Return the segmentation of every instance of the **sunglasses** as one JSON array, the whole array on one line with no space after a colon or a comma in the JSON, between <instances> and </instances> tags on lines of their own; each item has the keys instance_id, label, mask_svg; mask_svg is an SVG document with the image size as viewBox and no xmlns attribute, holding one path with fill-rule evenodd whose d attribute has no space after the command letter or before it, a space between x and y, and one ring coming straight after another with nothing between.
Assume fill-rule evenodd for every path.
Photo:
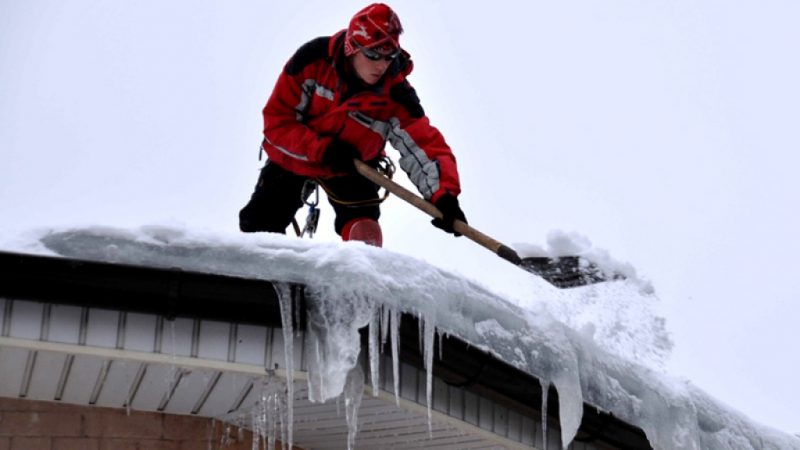
<instances>
[{"instance_id":1,"label":"sunglasses","mask_svg":"<svg viewBox=\"0 0 800 450\"><path fill-rule=\"evenodd\" d=\"M381 53L374 49L364 47L354 40L352 41L361 53L368 59L372 61L378 61L382 59L388 62L393 62L400 54L402 50L398 49L392 53L386 54Z\"/></svg>"}]
</instances>

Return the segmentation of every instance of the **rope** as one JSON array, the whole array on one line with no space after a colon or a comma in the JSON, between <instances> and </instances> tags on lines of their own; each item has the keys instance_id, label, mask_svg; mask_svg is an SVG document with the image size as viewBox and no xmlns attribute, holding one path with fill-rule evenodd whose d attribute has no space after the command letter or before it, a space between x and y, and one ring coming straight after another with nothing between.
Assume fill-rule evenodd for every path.
<instances>
[{"instance_id":1,"label":"rope","mask_svg":"<svg viewBox=\"0 0 800 450\"><path fill-rule=\"evenodd\" d=\"M319 218L320 211L317 207L319 202L319 194L318 187L321 186L326 193L330 201L348 207L357 207L377 205L381 204L389 197L390 193L388 190L384 190L383 196L375 199L371 199L355 201L346 201L336 197L320 177L313 180L307 180L302 189L301 194L301 198L304 204L309 206L309 213L302 231L296 219L292 217L292 225L297 236L302 238L307 234L311 239L316 231ZM378 162L376 170L391 180L395 172L395 165L388 157L384 156ZM308 200L313 192L316 198L312 201Z\"/></svg>"},{"instance_id":2,"label":"rope","mask_svg":"<svg viewBox=\"0 0 800 450\"><path fill-rule=\"evenodd\" d=\"M325 185L324 180L318 178L315 180L323 189L331 201L344 206L350 207L354 207L378 205L382 203L390 196L390 192L388 190L384 190L384 195L376 199L372 199L353 201L346 201L341 199L334 195L332 191ZM391 180L395 172L395 166L391 159L385 156L378 161L376 169L377 171Z\"/></svg>"}]
</instances>

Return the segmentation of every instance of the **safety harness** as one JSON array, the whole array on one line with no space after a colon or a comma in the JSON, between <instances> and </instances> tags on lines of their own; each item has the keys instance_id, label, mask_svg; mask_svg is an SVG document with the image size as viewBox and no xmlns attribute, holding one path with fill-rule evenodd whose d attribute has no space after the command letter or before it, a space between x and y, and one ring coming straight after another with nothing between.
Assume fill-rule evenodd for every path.
<instances>
[{"instance_id":1,"label":"safety harness","mask_svg":"<svg viewBox=\"0 0 800 450\"><path fill-rule=\"evenodd\" d=\"M297 236L302 238L307 235L311 239L316 232L320 216L319 201L319 191L320 185L326 193L330 201L346 207L360 207L378 205L385 201L389 197L390 193L386 189L380 198L355 201L348 201L340 199L328 188L323 179L317 178L306 180L301 191L301 200L308 208L308 212L304 226L301 230L298 223L294 217L292 220L292 224ZM396 168L392 160L388 156L384 156L378 160L376 170L388 179L392 179L395 172ZM313 200L310 199L313 193Z\"/></svg>"}]
</instances>

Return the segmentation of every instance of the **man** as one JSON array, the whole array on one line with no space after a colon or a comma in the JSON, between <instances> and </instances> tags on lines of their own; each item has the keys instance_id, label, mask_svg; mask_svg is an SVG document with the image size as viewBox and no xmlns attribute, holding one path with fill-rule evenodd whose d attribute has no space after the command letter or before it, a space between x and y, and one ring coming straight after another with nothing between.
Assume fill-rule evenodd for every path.
<instances>
[{"instance_id":1,"label":"man","mask_svg":"<svg viewBox=\"0 0 800 450\"><path fill-rule=\"evenodd\" d=\"M466 218L459 205L460 184L455 158L440 132L430 124L414 90L406 79L413 67L409 54L400 47L399 36L403 31L399 19L389 6L377 2L356 13L347 28L330 37L319 37L302 46L286 64L264 109L264 138L262 146L268 157L249 203L240 211L240 229L244 232L284 232L303 203L302 192L307 179L315 180L323 187L335 212L335 230L345 240L361 240L377 246L382 246L378 187L355 171L353 159L359 159L376 168L383 155L387 140L402 154L399 163L425 199L434 203L444 216L431 223L454 235L453 220Z\"/></svg>"}]
</instances>

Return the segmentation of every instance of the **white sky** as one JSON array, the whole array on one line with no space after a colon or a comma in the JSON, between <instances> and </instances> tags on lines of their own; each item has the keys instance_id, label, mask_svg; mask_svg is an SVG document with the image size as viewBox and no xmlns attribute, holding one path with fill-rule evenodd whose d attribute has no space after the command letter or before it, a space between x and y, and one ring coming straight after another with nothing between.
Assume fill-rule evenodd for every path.
<instances>
[{"instance_id":1,"label":"white sky","mask_svg":"<svg viewBox=\"0 0 800 450\"><path fill-rule=\"evenodd\" d=\"M800 183L795 173L800 159L800 63L796 55L800 34L800 3L793 1L585 1L561 2L494 2L463 7L462 2L400 1L393 3L407 31L400 40L413 56L416 68L411 78L433 123L441 129L459 159L463 185L462 204L472 225L504 242L543 243L549 230L577 231L631 264L654 283L676 345L669 369L757 420L787 431L800 431L800 393L795 384L800 372L798 282L800 243L795 234L800 225L795 205ZM33 0L24 2L0 0L0 217L6 229L81 223L129 226L173 221L194 228L236 231L238 209L247 201L258 172L257 150L262 126L260 111L282 66L297 47L311 38L336 32L367 2L266 2ZM453 239L430 226L422 215L394 198L384 208L385 246L475 278L503 292L525 293L525 288L509 282L518 270L464 239ZM321 240L333 240L331 210L323 209Z\"/></svg>"}]
</instances>

